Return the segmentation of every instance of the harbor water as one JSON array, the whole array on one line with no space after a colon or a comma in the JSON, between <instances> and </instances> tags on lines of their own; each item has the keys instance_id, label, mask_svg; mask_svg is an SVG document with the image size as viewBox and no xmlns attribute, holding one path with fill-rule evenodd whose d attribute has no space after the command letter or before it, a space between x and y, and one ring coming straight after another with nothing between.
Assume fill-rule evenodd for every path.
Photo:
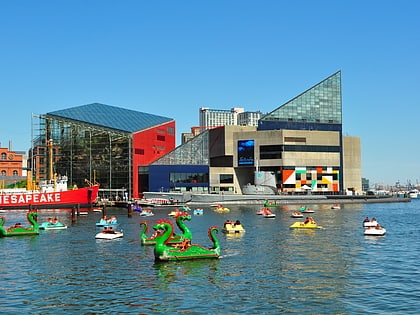
<instances>
[{"instance_id":1,"label":"harbor water","mask_svg":"<svg viewBox=\"0 0 420 315\"><path fill-rule=\"evenodd\" d=\"M324 230L293 230L288 227L297 220L290 214L298 209L299 205L276 206L270 209L277 215L273 220L255 214L263 205L229 205L230 213L218 213L209 207L204 207L204 216L192 216L192 221L186 221L193 234L193 243L212 246L207 234L208 227L215 225L222 227L225 220L240 220L246 230L243 235L229 236L219 232L222 258L158 263L154 259L153 246L141 246L139 221L148 221L150 227L161 218L174 220L167 215L173 208L155 207L153 217L140 217L136 211L129 217L126 208L106 208L107 216L116 215L124 234L123 238L112 240L95 240L95 234L100 231L95 224L101 217L100 213L94 212L78 217L72 223L71 212L63 210L39 210L38 223L54 216L70 227L64 230L42 231L38 236L4 237L0 239L3 258L0 267L1 283L0 314L265 314L418 314L420 307L419 229L420 199L407 203L343 204L339 210L331 208L330 204L307 205L316 211L311 215ZM368 237L363 235L362 221L366 216L375 218L388 231L384 237ZM25 210L2 212L6 219L6 227L18 222L26 223Z\"/></svg>"}]
</instances>

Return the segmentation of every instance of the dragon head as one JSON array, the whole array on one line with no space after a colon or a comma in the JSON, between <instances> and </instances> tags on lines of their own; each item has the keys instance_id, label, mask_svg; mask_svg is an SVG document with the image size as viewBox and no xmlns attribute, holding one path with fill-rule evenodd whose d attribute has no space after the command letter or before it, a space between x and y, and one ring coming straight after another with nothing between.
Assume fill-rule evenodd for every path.
<instances>
[{"instance_id":1,"label":"dragon head","mask_svg":"<svg viewBox=\"0 0 420 315\"><path fill-rule=\"evenodd\" d=\"M38 211L36 210L29 210L27 213L27 218L30 223L31 219L36 220L37 220L38 215Z\"/></svg>"},{"instance_id":2,"label":"dragon head","mask_svg":"<svg viewBox=\"0 0 420 315\"><path fill-rule=\"evenodd\" d=\"M184 211L182 212L181 212L176 215L176 219L178 219L178 218L182 220L189 220L189 222L192 218L191 216L188 212Z\"/></svg>"},{"instance_id":3,"label":"dragon head","mask_svg":"<svg viewBox=\"0 0 420 315\"><path fill-rule=\"evenodd\" d=\"M172 222L166 219L162 219L158 221L157 222L153 227L154 230L169 230L168 225L169 225L171 230L173 231L174 230L174 226L173 226Z\"/></svg>"}]
</instances>

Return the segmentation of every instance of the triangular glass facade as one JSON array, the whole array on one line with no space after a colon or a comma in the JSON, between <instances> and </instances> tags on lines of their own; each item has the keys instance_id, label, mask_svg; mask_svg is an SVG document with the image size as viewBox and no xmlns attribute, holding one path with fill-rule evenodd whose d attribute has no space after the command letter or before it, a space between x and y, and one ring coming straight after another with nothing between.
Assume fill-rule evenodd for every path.
<instances>
[{"instance_id":1,"label":"triangular glass facade","mask_svg":"<svg viewBox=\"0 0 420 315\"><path fill-rule=\"evenodd\" d=\"M209 132L210 131L206 130L186 143L176 148L175 149L159 159L153 162L152 165L209 165L209 151L208 147L209 139Z\"/></svg>"},{"instance_id":2,"label":"triangular glass facade","mask_svg":"<svg viewBox=\"0 0 420 315\"><path fill-rule=\"evenodd\" d=\"M341 81L341 71L339 71L309 89L273 111L267 114L260 119L260 122L271 121L294 123L337 124L342 124L342 104Z\"/></svg>"}]
</instances>

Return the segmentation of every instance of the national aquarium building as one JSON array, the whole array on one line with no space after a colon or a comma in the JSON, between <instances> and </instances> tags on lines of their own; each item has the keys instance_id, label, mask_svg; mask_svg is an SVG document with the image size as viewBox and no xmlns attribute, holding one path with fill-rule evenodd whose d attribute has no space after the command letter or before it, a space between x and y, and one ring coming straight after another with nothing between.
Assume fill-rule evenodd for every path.
<instances>
[{"instance_id":1,"label":"national aquarium building","mask_svg":"<svg viewBox=\"0 0 420 315\"><path fill-rule=\"evenodd\" d=\"M145 192L181 192L222 194L330 194L357 193L362 191L360 138L342 135L342 109L341 72L339 71L260 118L257 126L244 126L232 125L209 128L178 147L175 146L175 121L171 118L135 111L98 103L84 105L32 116L32 145L28 155L29 167L35 182L50 179L52 173L69 177L70 186L79 187L91 182L97 182L101 185L100 196L107 198L141 198Z\"/></svg>"},{"instance_id":2,"label":"national aquarium building","mask_svg":"<svg viewBox=\"0 0 420 315\"><path fill-rule=\"evenodd\" d=\"M360 138L342 135L342 103L341 72L340 70L269 113L262 116L257 127L247 126L223 126L207 130L164 156L151 163L148 170L150 191L169 192L173 191L207 193L244 194L304 194L357 194L362 192Z\"/></svg>"},{"instance_id":3,"label":"national aquarium building","mask_svg":"<svg viewBox=\"0 0 420 315\"><path fill-rule=\"evenodd\" d=\"M93 103L55 111L40 115L32 115L32 146L29 152L29 168L32 172L34 181L38 183L43 180L51 179L52 173L67 176L69 180L69 186L80 187L90 183L96 182L100 184L100 197L113 199L126 198L130 199L141 197L141 193L148 190L148 167L151 162L173 150L175 146L175 121L170 118L98 103Z\"/></svg>"}]
</instances>

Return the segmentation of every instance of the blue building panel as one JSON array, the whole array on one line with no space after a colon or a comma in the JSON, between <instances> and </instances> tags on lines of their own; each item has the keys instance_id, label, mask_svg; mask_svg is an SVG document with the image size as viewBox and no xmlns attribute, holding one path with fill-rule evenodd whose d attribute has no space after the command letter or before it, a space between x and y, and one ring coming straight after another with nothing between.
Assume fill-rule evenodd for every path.
<instances>
[{"instance_id":1,"label":"blue building panel","mask_svg":"<svg viewBox=\"0 0 420 315\"><path fill-rule=\"evenodd\" d=\"M149 165L149 191L165 191L176 190L178 186L188 190L193 190L193 187L209 187L208 177L209 171L209 165ZM207 180L208 181L204 182L200 180L196 181L193 179L195 174L207 174ZM185 180L181 182L170 180L174 178L174 174L185 174Z\"/></svg>"},{"instance_id":2,"label":"blue building panel","mask_svg":"<svg viewBox=\"0 0 420 315\"><path fill-rule=\"evenodd\" d=\"M335 131L342 132L342 124L336 124L330 123L332 124L319 123L305 122L283 121L266 121L260 120L258 123L257 131L270 130L306 130L329 131Z\"/></svg>"}]
</instances>

